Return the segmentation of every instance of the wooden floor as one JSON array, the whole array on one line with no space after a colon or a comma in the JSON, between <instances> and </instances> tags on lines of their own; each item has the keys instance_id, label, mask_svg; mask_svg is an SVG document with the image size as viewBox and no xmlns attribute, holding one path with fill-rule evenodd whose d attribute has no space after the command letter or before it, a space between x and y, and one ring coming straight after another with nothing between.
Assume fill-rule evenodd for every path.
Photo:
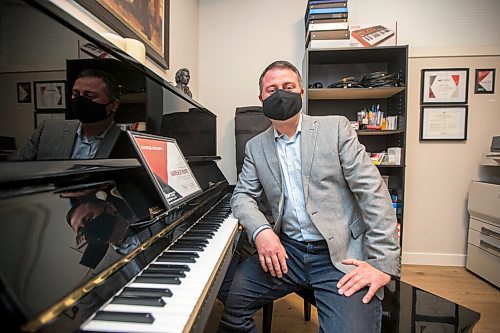
<instances>
[{"instance_id":1,"label":"wooden floor","mask_svg":"<svg viewBox=\"0 0 500 333\"><path fill-rule=\"evenodd\" d=\"M481 318L472 333L500 333L500 290L461 267L403 265L401 278L403 281L481 313ZM274 307L272 333L301 333L318 332L317 313L313 306L312 318L310 322L303 321L303 306L302 299L293 293L275 302ZM222 304L217 301L213 309L210 321L205 329L205 333L216 333L217 322L222 310ZM261 330L261 310L255 316L257 327Z\"/></svg>"}]
</instances>

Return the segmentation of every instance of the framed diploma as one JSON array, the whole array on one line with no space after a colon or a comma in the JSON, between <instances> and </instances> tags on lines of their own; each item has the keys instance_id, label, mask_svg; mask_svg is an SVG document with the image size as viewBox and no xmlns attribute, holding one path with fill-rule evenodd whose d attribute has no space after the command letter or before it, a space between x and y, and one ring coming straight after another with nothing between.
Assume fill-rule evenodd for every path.
<instances>
[{"instance_id":1,"label":"framed diploma","mask_svg":"<svg viewBox=\"0 0 500 333\"><path fill-rule=\"evenodd\" d=\"M475 85L474 94L493 94L495 86L495 69L475 69Z\"/></svg>"},{"instance_id":2,"label":"framed diploma","mask_svg":"<svg viewBox=\"0 0 500 333\"><path fill-rule=\"evenodd\" d=\"M422 89L421 96L421 104L466 104L468 96L468 86L469 68L460 68L458 69L423 69L421 76L421 85Z\"/></svg>"},{"instance_id":3,"label":"framed diploma","mask_svg":"<svg viewBox=\"0 0 500 333\"><path fill-rule=\"evenodd\" d=\"M466 140L467 136L467 127L468 105L458 106L421 106L420 133L420 140Z\"/></svg>"}]
</instances>

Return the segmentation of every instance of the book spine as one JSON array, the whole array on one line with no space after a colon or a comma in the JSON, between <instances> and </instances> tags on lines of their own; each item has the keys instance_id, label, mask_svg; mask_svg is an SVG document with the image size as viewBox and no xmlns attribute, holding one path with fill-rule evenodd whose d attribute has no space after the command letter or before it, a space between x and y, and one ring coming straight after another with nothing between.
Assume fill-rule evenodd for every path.
<instances>
[{"instance_id":1,"label":"book spine","mask_svg":"<svg viewBox=\"0 0 500 333\"><path fill-rule=\"evenodd\" d=\"M308 2L309 5L318 4L338 3L341 2L346 2L349 0L313 0Z\"/></svg>"},{"instance_id":2,"label":"book spine","mask_svg":"<svg viewBox=\"0 0 500 333\"><path fill-rule=\"evenodd\" d=\"M345 48L350 46L350 42L349 39L337 39L335 40L310 40L308 44L308 48L311 49L321 49L340 48Z\"/></svg>"},{"instance_id":3,"label":"book spine","mask_svg":"<svg viewBox=\"0 0 500 333\"><path fill-rule=\"evenodd\" d=\"M347 2L339 2L337 3L318 4L311 4L309 5L309 9L329 8L342 8L347 7Z\"/></svg>"},{"instance_id":4,"label":"book spine","mask_svg":"<svg viewBox=\"0 0 500 333\"><path fill-rule=\"evenodd\" d=\"M309 25L314 24L319 24L334 23L338 23L347 22L349 21L345 18L342 18L338 19L325 19L311 20L309 21Z\"/></svg>"},{"instance_id":5,"label":"book spine","mask_svg":"<svg viewBox=\"0 0 500 333\"><path fill-rule=\"evenodd\" d=\"M310 38L311 40L315 40L342 39L349 39L350 37L350 33L348 29L344 29L342 30L334 30L318 31L314 31L310 33Z\"/></svg>"},{"instance_id":6,"label":"book spine","mask_svg":"<svg viewBox=\"0 0 500 333\"><path fill-rule=\"evenodd\" d=\"M321 8L308 10L310 15L317 14L325 14L342 13L346 13L348 12L348 8L345 7L341 8Z\"/></svg>"},{"instance_id":7,"label":"book spine","mask_svg":"<svg viewBox=\"0 0 500 333\"><path fill-rule=\"evenodd\" d=\"M316 23L310 23L307 30L311 31L332 30L345 30L349 28L349 26L348 22L342 22L340 23L320 23L314 24Z\"/></svg>"}]
</instances>

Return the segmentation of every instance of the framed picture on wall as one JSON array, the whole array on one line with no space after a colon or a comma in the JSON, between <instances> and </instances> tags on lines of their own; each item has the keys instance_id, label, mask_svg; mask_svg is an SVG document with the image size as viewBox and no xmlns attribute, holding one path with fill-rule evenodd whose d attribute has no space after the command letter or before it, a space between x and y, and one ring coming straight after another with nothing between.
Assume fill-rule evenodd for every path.
<instances>
[{"instance_id":1,"label":"framed picture on wall","mask_svg":"<svg viewBox=\"0 0 500 333\"><path fill-rule=\"evenodd\" d=\"M35 128L39 126L43 121L50 119L55 119L64 120L65 118L65 113L61 112L49 112L37 111L39 112L34 112L34 126Z\"/></svg>"},{"instance_id":2,"label":"framed picture on wall","mask_svg":"<svg viewBox=\"0 0 500 333\"><path fill-rule=\"evenodd\" d=\"M35 103L35 110L64 110L66 107L66 102L65 81L34 81Z\"/></svg>"},{"instance_id":3,"label":"framed picture on wall","mask_svg":"<svg viewBox=\"0 0 500 333\"><path fill-rule=\"evenodd\" d=\"M127 1L119 0L77 0L75 1L123 37L138 39L145 44L147 55L163 68L168 69L169 49L169 0Z\"/></svg>"},{"instance_id":4,"label":"framed picture on wall","mask_svg":"<svg viewBox=\"0 0 500 333\"><path fill-rule=\"evenodd\" d=\"M420 140L466 140L467 136L467 129L468 105L459 105L455 106L421 106L420 125Z\"/></svg>"},{"instance_id":5,"label":"framed picture on wall","mask_svg":"<svg viewBox=\"0 0 500 333\"><path fill-rule=\"evenodd\" d=\"M493 94L495 86L495 74L496 70L493 68L489 69L475 69L475 85L474 94Z\"/></svg>"},{"instance_id":6,"label":"framed picture on wall","mask_svg":"<svg viewBox=\"0 0 500 333\"><path fill-rule=\"evenodd\" d=\"M468 86L469 68L458 68L456 69L423 69L421 75L421 104L466 104L468 97Z\"/></svg>"},{"instance_id":7,"label":"framed picture on wall","mask_svg":"<svg viewBox=\"0 0 500 333\"><path fill-rule=\"evenodd\" d=\"M32 101L32 97L31 99L32 94L31 89L31 82L18 82L17 85L17 99L18 103L31 103Z\"/></svg>"}]
</instances>

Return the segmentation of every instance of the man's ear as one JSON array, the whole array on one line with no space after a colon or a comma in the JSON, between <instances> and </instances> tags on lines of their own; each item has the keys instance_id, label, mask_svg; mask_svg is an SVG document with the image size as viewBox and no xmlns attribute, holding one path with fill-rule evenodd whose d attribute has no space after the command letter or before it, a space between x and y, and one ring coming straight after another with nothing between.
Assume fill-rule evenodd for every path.
<instances>
[{"instance_id":1,"label":"man's ear","mask_svg":"<svg viewBox=\"0 0 500 333\"><path fill-rule=\"evenodd\" d=\"M260 94L259 93L258 97L261 103L263 102L262 95Z\"/></svg>"},{"instance_id":2,"label":"man's ear","mask_svg":"<svg viewBox=\"0 0 500 333\"><path fill-rule=\"evenodd\" d=\"M115 99L110 105L111 105L111 109L112 113L115 113L117 110L120 104L120 100L119 99Z\"/></svg>"}]
</instances>

